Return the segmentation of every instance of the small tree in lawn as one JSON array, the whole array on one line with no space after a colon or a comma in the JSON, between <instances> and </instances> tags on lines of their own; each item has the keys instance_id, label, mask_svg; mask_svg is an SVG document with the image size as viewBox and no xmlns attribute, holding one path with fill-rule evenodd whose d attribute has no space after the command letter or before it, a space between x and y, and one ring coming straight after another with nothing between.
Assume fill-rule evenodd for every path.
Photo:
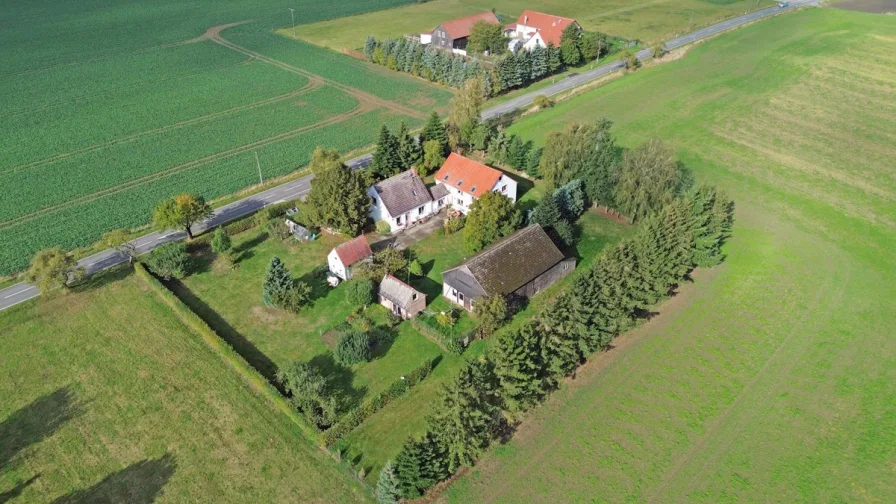
<instances>
[{"instance_id":1,"label":"small tree in lawn","mask_svg":"<svg viewBox=\"0 0 896 504\"><path fill-rule=\"evenodd\" d=\"M666 46L664 42L661 42L652 48L652 58L657 59L662 58L667 52Z\"/></svg>"},{"instance_id":2,"label":"small tree in lawn","mask_svg":"<svg viewBox=\"0 0 896 504\"><path fill-rule=\"evenodd\" d=\"M509 198L498 193L488 191L473 202L466 220L464 230L464 250L469 253L474 253L503 237L512 233L521 225L522 217Z\"/></svg>"},{"instance_id":3,"label":"small tree in lawn","mask_svg":"<svg viewBox=\"0 0 896 504\"><path fill-rule=\"evenodd\" d=\"M278 257L274 256L269 264L263 285L263 296L265 304L272 306L276 306L276 300L287 292L292 286L293 280L282 261Z\"/></svg>"},{"instance_id":4,"label":"small tree in lawn","mask_svg":"<svg viewBox=\"0 0 896 504\"><path fill-rule=\"evenodd\" d=\"M43 293L58 287L66 288L70 280L80 279L84 273L82 269L77 266L77 261L71 256L66 253L59 247L38 251L33 258L29 269L24 276L25 281L37 285Z\"/></svg>"},{"instance_id":5,"label":"small tree in lawn","mask_svg":"<svg viewBox=\"0 0 896 504\"><path fill-rule=\"evenodd\" d=\"M421 170L421 175L427 175L433 173L441 166L445 159L443 155L444 149L438 140L427 140L423 145L423 166L424 170Z\"/></svg>"},{"instance_id":6,"label":"small tree in lawn","mask_svg":"<svg viewBox=\"0 0 896 504\"><path fill-rule=\"evenodd\" d=\"M506 319L508 314L508 309L506 301L503 296L496 295L477 298L474 308L474 314L478 320L479 324L477 331L480 338L485 338L492 335L503 323Z\"/></svg>"},{"instance_id":7,"label":"small tree in lawn","mask_svg":"<svg viewBox=\"0 0 896 504\"><path fill-rule=\"evenodd\" d=\"M370 361L372 342L368 333L358 330L352 329L342 333L339 338L337 345L334 351L334 356L337 362L344 365L350 365Z\"/></svg>"},{"instance_id":8,"label":"small tree in lawn","mask_svg":"<svg viewBox=\"0 0 896 504\"><path fill-rule=\"evenodd\" d=\"M416 277L423 277L423 270L422 266L418 260L414 259L409 265L409 270L408 270L410 274Z\"/></svg>"},{"instance_id":9,"label":"small tree in lawn","mask_svg":"<svg viewBox=\"0 0 896 504\"><path fill-rule=\"evenodd\" d=\"M396 475L393 462L390 460L385 465L381 471L377 484L376 491L376 498L379 504L397 504L400 497L400 493L398 485L398 479Z\"/></svg>"},{"instance_id":10,"label":"small tree in lawn","mask_svg":"<svg viewBox=\"0 0 896 504\"><path fill-rule=\"evenodd\" d=\"M231 238L225 229L220 225L215 231L211 243L211 247L214 253L223 254L230 250L232 246Z\"/></svg>"},{"instance_id":11,"label":"small tree in lawn","mask_svg":"<svg viewBox=\"0 0 896 504\"><path fill-rule=\"evenodd\" d=\"M317 370L306 363L294 361L277 370L277 380L290 395L292 403L320 428L325 428L331 425L335 421L340 400L335 391L331 389L328 378L324 376Z\"/></svg>"},{"instance_id":12,"label":"small tree in lawn","mask_svg":"<svg viewBox=\"0 0 896 504\"><path fill-rule=\"evenodd\" d=\"M189 273L190 259L185 243L179 242L172 242L161 246L151 252L144 261L147 267L153 274L166 280L173 278L183 278Z\"/></svg>"},{"instance_id":13,"label":"small tree in lawn","mask_svg":"<svg viewBox=\"0 0 896 504\"><path fill-rule=\"evenodd\" d=\"M182 194L164 201L157 206L153 214L153 225L160 230L171 228L183 228L192 239L192 225L211 216L213 212L211 206L207 204L203 197L195 194Z\"/></svg>"},{"instance_id":14,"label":"small tree in lawn","mask_svg":"<svg viewBox=\"0 0 896 504\"><path fill-rule=\"evenodd\" d=\"M136 256L136 248L134 244L130 243L130 235L125 229L117 229L105 233L102 238L102 243L106 246L115 250L118 252L119 256L128 258L128 264L132 264Z\"/></svg>"}]
</instances>

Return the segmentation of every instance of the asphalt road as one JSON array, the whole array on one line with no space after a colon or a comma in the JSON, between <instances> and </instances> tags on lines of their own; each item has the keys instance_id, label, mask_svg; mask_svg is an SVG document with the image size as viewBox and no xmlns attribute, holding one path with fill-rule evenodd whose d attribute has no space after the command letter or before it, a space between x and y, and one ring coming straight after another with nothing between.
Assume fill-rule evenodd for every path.
<instances>
[{"instance_id":1,"label":"asphalt road","mask_svg":"<svg viewBox=\"0 0 896 504\"><path fill-rule=\"evenodd\" d=\"M312 175L308 175L216 209L212 217L194 227L194 233L200 233L208 229L242 217L268 205L301 198L309 191ZM530 106L538 95L553 96L618 71L624 67L623 62L613 62L569 77L544 88L515 98L483 111L482 118L488 120ZM816 5L819 0L797 0L782 8L777 6L757 11L716 24L666 42L667 49L674 49L753 21L809 5ZM161 232L154 232L143 236L131 242L136 248L137 254L144 254L163 244L184 239L186 235L185 231L168 230ZM0 311L38 296L39 288L23 282L0 290ZM107 250L81 259L78 264L89 274L120 264L128 260L113 250ZM368 154L348 161L347 165L356 170L369 166L372 156ZM637 53L637 57L643 61L652 58L651 49L645 49Z\"/></svg>"}]
</instances>

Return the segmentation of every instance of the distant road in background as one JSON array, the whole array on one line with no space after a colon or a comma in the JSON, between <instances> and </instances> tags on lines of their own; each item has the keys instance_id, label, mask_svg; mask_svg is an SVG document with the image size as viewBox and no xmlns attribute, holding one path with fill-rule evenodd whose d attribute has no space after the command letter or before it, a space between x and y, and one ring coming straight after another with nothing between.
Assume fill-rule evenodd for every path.
<instances>
[{"instance_id":1,"label":"distant road in background","mask_svg":"<svg viewBox=\"0 0 896 504\"><path fill-rule=\"evenodd\" d=\"M241 218L269 205L301 198L309 192L312 174L272 188L216 209L209 219L194 226L194 233L201 233L216 226ZM544 88L517 97L483 111L481 117L485 120L493 119L508 113L531 106L538 95L552 96L565 92L624 68L624 63L616 61L569 77ZM819 0L798 0L789 3L757 11L724 21L666 42L667 49L672 50L750 22L793 10L800 7L817 5ZM186 232L177 230L150 233L132 241L138 254L144 254L166 243L186 239ZM38 296L40 292L35 286L22 282L0 291L0 311ZM81 259L78 263L89 274L116 266L128 260L113 250L107 250ZM372 155L368 154L345 162L353 169L363 169L371 163ZM652 49L643 49L636 54L641 61L652 59Z\"/></svg>"}]
</instances>

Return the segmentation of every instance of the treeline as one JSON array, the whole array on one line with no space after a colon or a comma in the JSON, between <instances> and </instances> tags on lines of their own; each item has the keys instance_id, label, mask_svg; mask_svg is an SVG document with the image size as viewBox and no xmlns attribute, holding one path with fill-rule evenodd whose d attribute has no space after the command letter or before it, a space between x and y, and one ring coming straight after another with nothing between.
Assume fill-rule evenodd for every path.
<instances>
[{"instance_id":1,"label":"treeline","mask_svg":"<svg viewBox=\"0 0 896 504\"><path fill-rule=\"evenodd\" d=\"M416 41L403 39L376 40L372 35L368 37L364 47L364 55L368 61L452 87L461 88L468 81L479 76L484 84L483 89L486 98L526 85L584 62L596 60L608 54L613 44L606 35L570 29L569 35L565 32L559 48L550 43L547 47L539 46L531 50L522 49L497 57L492 64L436 48L432 44L424 45Z\"/></svg>"},{"instance_id":2,"label":"treeline","mask_svg":"<svg viewBox=\"0 0 896 504\"><path fill-rule=\"evenodd\" d=\"M604 254L594 266L576 275L572 285L530 322L501 334L489 353L465 366L450 384L444 386L435 410L427 419L428 429L422 437L409 439L381 479L381 486L396 488L395 497L414 498L455 472L459 467L472 465L494 439L512 423L515 416L539 403L594 352L607 348L616 336L630 328L687 276L695 266L718 263L722 258L720 246L730 234L733 221L733 203L715 187L704 185L691 190L645 218L636 235Z\"/></svg>"}]
</instances>

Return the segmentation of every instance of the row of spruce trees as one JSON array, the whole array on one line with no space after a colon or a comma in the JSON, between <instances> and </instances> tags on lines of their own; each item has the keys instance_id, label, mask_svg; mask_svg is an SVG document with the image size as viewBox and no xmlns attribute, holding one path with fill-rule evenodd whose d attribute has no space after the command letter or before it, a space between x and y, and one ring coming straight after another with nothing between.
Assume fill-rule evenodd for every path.
<instances>
[{"instance_id":1,"label":"row of spruce trees","mask_svg":"<svg viewBox=\"0 0 896 504\"><path fill-rule=\"evenodd\" d=\"M398 456L383 469L376 493L381 502L417 497L437 483L446 479L460 467L473 464L494 439L507 429L517 415L539 403L594 352L607 348L616 336L630 328L689 275L694 267L715 265L722 261L721 245L730 235L733 222L733 202L715 186L701 185L678 197L643 220L636 234L601 256L593 266L577 274L572 284L532 320L521 327L504 332L488 354L467 364L449 385L444 386L435 410L427 419L428 429L422 437L408 439Z\"/></svg>"}]
</instances>

